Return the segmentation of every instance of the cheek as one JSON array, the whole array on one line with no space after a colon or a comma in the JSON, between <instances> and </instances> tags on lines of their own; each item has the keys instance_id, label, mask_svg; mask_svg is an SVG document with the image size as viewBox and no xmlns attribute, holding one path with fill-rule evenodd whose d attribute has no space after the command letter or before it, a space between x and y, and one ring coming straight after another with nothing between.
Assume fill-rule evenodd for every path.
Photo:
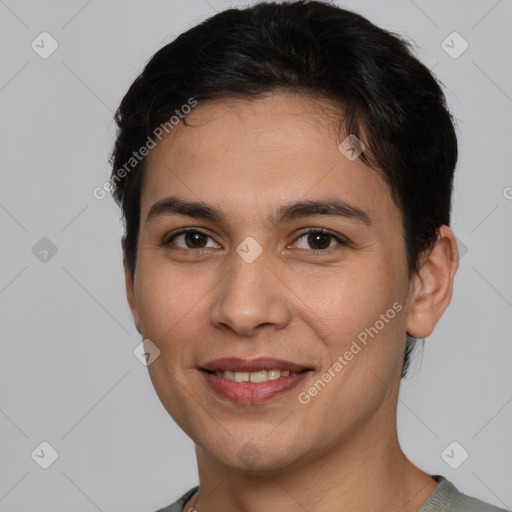
<instances>
[{"instance_id":1,"label":"cheek","mask_svg":"<svg viewBox=\"0 0 512 512\"><path fill-rule=\"evenodd\" d=\"M386 268L376 262L372 265L356 265L338 270L329 270L323 274L295 280L294 291L308 307L303 312L309 311L309 322L313 324L318 334L325 333L324 339L329 340L332 348L342 349L366 329L371 328L377 323L377 330L389 332L391 324L396 324L403 306L402 302L403 294L402 287L393 274L392 269Z\"/></svg>"},{"instance_id":2,"label":"cheek","mask_svg":"<svg viewBox=\"0 0 512 512\"><path fill-rule=\"evenodd\" d=\"M136 301L141 323L142 334L153 341L162 350L167 349L169 344L173 340L177 341L194 336L194 332L204 325L204 320L207 316L204 310L207 300L208 292L212 287L207 279L199 279L187 273L168 268L163 265L158 266L153 263L152 265L140 265L140 278L135 287ZM198 315L203 319L202 324L197 321Z\"/></svg>"},{"instance_id":3,"label":"cheek","mask_svg":"<svg viewBox=\"0 0 512 512\"><path fill-rule=\"evenodd\" d=\"M331 301L332 306L339 309L329 322L330 334L321 340L327 346L330 361L324 360L325 365L299 398L300 403L311 408L309 414L326 425L326 438L338 436L341 424L348 428L355 428L371 418L382 405L393 398L400 375L403 358L405 319L403 303L383 288L378 299L374 290L362 288L357 293L349 293Z\"/></svg>"},{"instance_id":4,"label":"cheek","mask_svg":"<svg viewBox=\"0 0 512 512\"><path fill-rule=\"evenodd\" d=\"M405 310L404 299L406 282L393 273L393 268L376 263L364 268L352 267L352 270L331 274L329 280L317 279L315 286L304 287L302 294L308 289L309 323L327 350L329 357L324 359L324 366L317 377L323 382L305 390L304 400L311 399L317 417L336 417L338 422L348 421L347 414L354 420L374 412L385 399L389 389L393 389L400 375L405 341Z\"/></svg>"}]
</instances>

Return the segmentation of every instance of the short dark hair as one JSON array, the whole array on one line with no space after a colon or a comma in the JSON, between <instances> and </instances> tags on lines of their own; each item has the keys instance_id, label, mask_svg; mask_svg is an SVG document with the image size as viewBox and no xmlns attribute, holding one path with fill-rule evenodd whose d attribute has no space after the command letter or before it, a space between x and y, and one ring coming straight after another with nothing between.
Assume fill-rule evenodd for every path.
<instances>
[{"instance_id":1,"label":"short dark hair","mask_svg":"<svg viewBox=\"0 0 512 512\"><path fill-rule=\"evenodd\" d=\"M339 116L345 134L354 134L364 142L366 149L360 156L367 165L381 173L402 213L409 277L417 271L420 254L433 248L439 226L450 223L453 176L457 159L457 141L453 121L437 78L411 53L411 44L396 34L378 27L361 15L322 1L297 1L293 2L262 2L245 9L230 9L219 13L190 29L162 48L152 57L126 93L115 115L118 131L111 159L112 169L111 181L114 199L121 206L125 229L122 243L125 260L132 276L135 272L140 221L140 198L145 157L127 170L126 164L137 150L145 145L156 127L169 122L175 111L193 99L198 103L225 98L257 98L269 93L287 91L328 99L340 105ZM413 338L407 335L402 376L407 372Z\"/></svg>"}]
</instances>

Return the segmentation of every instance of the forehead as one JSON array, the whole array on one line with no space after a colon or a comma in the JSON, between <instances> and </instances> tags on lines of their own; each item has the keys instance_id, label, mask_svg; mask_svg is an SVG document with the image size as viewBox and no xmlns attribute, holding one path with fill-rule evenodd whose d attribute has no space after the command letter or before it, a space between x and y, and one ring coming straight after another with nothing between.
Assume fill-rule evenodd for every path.
<instances>
[{"instance_id":1,"label":"forehead","mask_svg":"<svg viewBox=\"0 0 512 512\"><path fill-rule=\"evenodd\" d=\"M341 111L336 112L334 105L325 100L289 94L273 94L263 98L246 100L232 99L199 104L186 118L186 125L181 121L148 155L142 193L142 220L147 214L151 205L167 196L175 195L218 205L227 210L241 214L241 208L253 214L260 212L267 217L271 207L275 204L335 195L376 215L396 209L385 183L379 172L368 168L360 158L351 161L337 146L347 135L340 132Z\"/></svg>"}]
</instances>

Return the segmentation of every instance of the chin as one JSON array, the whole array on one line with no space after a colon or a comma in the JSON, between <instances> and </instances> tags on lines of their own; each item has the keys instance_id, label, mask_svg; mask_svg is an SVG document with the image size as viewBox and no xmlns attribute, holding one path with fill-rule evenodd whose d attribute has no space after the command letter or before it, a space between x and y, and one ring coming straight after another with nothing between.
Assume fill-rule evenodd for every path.
<instances>
[{"instance_id":1,"label":"chin","mask_svg":"<svg viewBox=\"0 0 512 512\"><path fill-rule=\"evenodd\" d=\"M278 447L275 441L271 443L264 435L259 441L252 436L254 440L236 439L224 436L222 440L210 437L203 442L195 442L207 456L214 459L220 464L235 471L255 473L264 472L275 472L284 471L297 466L297 461L303 458L305 453L302 449L300 453L297 449L298 442L290 446L289 438Z\"/></svg>"}]
</instances>

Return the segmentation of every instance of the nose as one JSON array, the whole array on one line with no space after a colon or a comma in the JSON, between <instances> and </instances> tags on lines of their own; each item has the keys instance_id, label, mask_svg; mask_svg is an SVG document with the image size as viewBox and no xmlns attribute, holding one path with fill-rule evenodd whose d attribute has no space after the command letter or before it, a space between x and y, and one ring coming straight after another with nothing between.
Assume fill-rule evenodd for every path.
<instances>
[{"instance_id":1,"label":"nose","mask_svg":"<svg viewBox=\"0 0 512 512\"><path fill-rule=\"evenodd\" d=\"M249 263L237 254L234 255L232 268L219 284L220 290L211 309L211 322L216 328L224 330L231 330L240 335L250 337L259 329L281 329L287 326L291 319L291 312L288 301L287 289L270 266L269 260L264 252L253 262Z\"/></svg>"}]
</instances>

